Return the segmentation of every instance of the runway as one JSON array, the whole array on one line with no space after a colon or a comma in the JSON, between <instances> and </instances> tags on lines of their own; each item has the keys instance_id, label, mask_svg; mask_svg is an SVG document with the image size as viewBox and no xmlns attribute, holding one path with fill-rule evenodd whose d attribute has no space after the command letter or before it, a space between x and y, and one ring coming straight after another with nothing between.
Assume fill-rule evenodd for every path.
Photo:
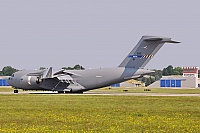
<instances>
[{"instance_id":1,"label":"runway","mask_svg":"<svg viewBox=\"0 0 200 133\"><path fill-rule=\"evenodd\" d=\"M30 94L47 95L85 95L85 96L89 95L93 95L100 96L100 95L107 96L185 96L200 97L200 94L177 94L161 93L136 93L128 92L130 93L124 92L85 92L82 94L71 93L61 94L56 93L58 92L44 91L25 91L17 93L9 92L0 92L0 94L10 95L14 94L12 95L19 95Z\"/></svg>"}]
</instances>

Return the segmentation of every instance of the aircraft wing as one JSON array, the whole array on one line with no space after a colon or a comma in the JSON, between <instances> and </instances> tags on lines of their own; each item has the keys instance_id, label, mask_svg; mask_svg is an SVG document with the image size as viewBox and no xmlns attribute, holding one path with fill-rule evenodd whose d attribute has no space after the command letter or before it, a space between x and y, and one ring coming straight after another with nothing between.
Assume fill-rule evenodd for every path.
<instances>
[{"instance_id":1,"label":"aircraft wing","mask_svg":"<svg viewBox=\"0 0 200 133\"><path fill-rule=\"evenodd\" d=\"M72 76L73 75L74 76L81 77L81 75L71 72L65 70L61 70L53 74L54 76L59 75L68 75Z\"/></svg>"},{"instance_id":2,"label":"aircraft wing","mask_svg":"<svg viewBox=\"0 0 200 133\"><path fill-rule=\"evenodd\" d=\"M67 87L71 84L65 80L60 80L57 78L43 78L45 79L41 79L44 80L40 83L40 87L45 89L52 90L62 90L60 89L65 90L63 89L67 90Z\"/></svg>"},{"instance_id":3,"label":"aircraft wing","mask_svg":"<svg viewBox=\"0 0 200 133\"><path fill-rule=\"evenodd\" d=\"M66 91L70 92L72 91L84 89L86 87L84 87L78 83L74 81L72 77L69 75L64 75L60 76L51 78L43 78L43 80L40 84L40 87L45 89L59 91Z\"/></svg>"},{"instance_id":4,"label":"aircraft wing","mask_svg":"<svg viewBox=\"0 0 200 133\"><path fill-rule=\"evenodd\" d=\"M48 70L44 70L33 73L30 73L26 75L29 76L37 76L39 77L38 81L39 83L39 87L49 90L62 91L71 91L84 89L86 87L84 87L78 83L73 80L72 75L75 76L82 76L72 72L70 72L63 70L58 71L53 74L53 71L51 66Z\"/></svg>"},{"instance_id":5,"label":"aircraft wing","mask_svg":"<svg viewBox=\"0 0 200 133\"><path fill-rule=\"evenodd\" d=\"M27 76L36 76L41 77L43 74L44 76L45 70L42 70L37 72L32 73L28 73Z\"/></svg>"}]
</instances>

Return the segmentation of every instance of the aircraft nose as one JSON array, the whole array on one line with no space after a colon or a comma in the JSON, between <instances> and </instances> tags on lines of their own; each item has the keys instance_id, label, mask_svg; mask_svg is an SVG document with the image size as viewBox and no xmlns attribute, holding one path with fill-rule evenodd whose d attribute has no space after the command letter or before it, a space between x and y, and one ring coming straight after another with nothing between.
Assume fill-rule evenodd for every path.
<instances>
[{"instance_id":1,"label":"aircraft nose","mask_svg":"<svg viewBox=\"0 0 200 133\"><path fill-rule=\"evenodd\" d=\"M11 77L10 76L7 80L7 83L11 86L12 86L12 82L13 78Z\"/></svg>"}]
</instances>

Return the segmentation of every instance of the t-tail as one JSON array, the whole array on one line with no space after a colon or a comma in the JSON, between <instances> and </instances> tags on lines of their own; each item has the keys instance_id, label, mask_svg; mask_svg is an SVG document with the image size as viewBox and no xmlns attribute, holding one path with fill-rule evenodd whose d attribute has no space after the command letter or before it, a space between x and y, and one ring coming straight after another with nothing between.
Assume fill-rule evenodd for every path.
<instances>
[{"instance_id":1,"label":"t-tail","mask_svg":"<svg viewBox=\"0 0 200 133\"><path fill-rule=\"evenodd\" d=\"M179 42L170 40L172 39L170 38L154 36L142 36L142 37L138 43L134 48L123 61L119 66L119 67L134 68L141 68L145 67L145 66L154 56L158 51L164 44L165 43L181 43Z\"/></svg>"}]
</instances>

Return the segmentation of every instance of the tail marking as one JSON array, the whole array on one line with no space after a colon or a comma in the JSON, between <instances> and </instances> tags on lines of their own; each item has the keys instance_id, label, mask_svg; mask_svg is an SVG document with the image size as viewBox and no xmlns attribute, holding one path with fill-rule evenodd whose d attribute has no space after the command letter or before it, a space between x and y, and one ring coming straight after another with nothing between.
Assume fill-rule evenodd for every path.
<instances>
[{"instance_id":1,"label":"tail marking","mask_svg":"<svg viewBox=\"0 0 200 133\"><path fill-rule=\"evenodd\" d=\"M153 58L155 56L153 55L129 55L128 58Z\"/></svg>"}]
</instances>

